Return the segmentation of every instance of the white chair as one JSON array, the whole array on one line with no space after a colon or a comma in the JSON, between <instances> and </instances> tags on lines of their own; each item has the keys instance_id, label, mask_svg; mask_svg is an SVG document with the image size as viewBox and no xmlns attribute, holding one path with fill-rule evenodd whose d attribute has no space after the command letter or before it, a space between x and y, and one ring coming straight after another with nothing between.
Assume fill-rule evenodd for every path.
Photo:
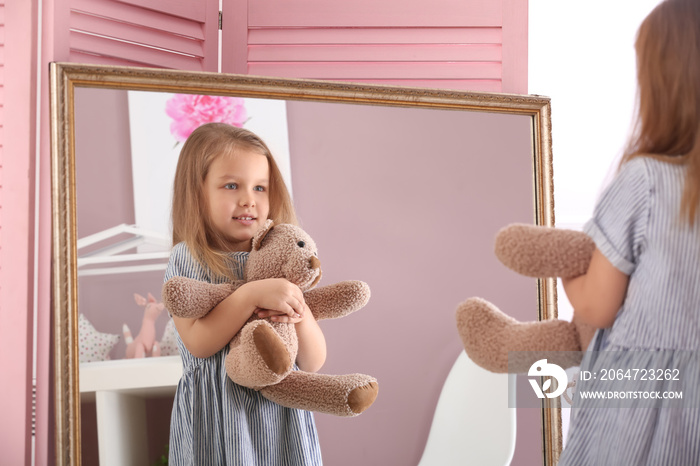
<instances>
[{"instance_id":1,"label":"white chair","mask_svg":"<svg viewBox=\"0 0 700 466\"><path fill-rule=\"evenodd\" d=\"M458 357L447 378L440 395L427 441L419 466L463 466L467 465L500 466L510 464L515 450L516 426L516 409L508 407L509 387L511 397L515 395L515 380L506 374L495 374L479 367L462 351Z\"/></svg>"}]
</instances>

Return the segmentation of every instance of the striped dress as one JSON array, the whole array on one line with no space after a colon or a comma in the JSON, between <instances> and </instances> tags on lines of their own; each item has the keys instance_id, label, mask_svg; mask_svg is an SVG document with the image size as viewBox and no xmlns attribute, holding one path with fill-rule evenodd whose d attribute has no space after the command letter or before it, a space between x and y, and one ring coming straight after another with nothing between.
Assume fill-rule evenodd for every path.
<instances>
[{"instance_id":1,"label":"striped dress","mask_svg":"<svg viewBox=\"0 0 700 466\"><path fill-rule=\"evenodd\" d=\"M228 350L228 346L212 356L204 359L196 358L186 348L177 334L177 342L183 362L183 375L177 387L171 418L169 450L169 464L173 466L188 465L204 466L211 465L248 466L283 466L322 465L322 459L313 414L307 411L285 408L266 399L258 392L233 383L226 374L224 363ZM209 280L207 272L194 260L185 244L181 243L173 248L165 277L166 281L175 276L183 276L204 281L218 283L225 282L224 278ZM232 264L241 278L248 253L232 253Z\"/></svg>"},{"instance_id":2,"label":"striped dress","mask_svg":"<svg viewBox=\"0 0 700 466\"><path fill-rule=\"evenodd\" d=\"M637 157L626 163L598 201L593 218L583 228L592 237L598 248L613 265L630 277L627 294L611 328L597 330L580 368L597 376L578 383L572 411L568 441L559 461L559 466L582 465L700 465L700 302L700 220L692 228L679 214L686 166L668 163L648 157ZM612 391L625 395L618 400L584 399L582 393L608 393ZM654 393L681 392L683 399L656 398ZM610 370L617 374L611 382Z\"/></svg>"}]
</instances>

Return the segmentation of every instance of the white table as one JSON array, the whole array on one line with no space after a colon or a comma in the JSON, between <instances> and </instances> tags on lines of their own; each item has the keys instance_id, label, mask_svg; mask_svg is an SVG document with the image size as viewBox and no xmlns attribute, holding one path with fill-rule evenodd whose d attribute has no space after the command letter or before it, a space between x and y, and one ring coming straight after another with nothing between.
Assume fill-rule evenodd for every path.
<instances>
[{"instance_id":1,"label":"white table","mask_svg":"<svg viewBox=\"0 0 700 466\"><path fill-rule=\"evenodd\" d=\"M182 374L182 365L180 356L168 356L149 358L116 360L85 363L80 364L79 383L82 400L87 401L95 400L96 406L98 437L99 459L101 466L136 466L149 464L147 436L146 403L147 398L174 394L177 385Z\"/></svg>"}]
</instances>

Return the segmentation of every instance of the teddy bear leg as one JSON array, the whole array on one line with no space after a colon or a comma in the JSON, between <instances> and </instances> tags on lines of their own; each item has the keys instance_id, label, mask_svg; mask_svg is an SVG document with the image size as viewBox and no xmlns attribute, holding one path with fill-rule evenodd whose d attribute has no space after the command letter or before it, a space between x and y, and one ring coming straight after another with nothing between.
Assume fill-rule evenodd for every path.
<instances>
[{"instance_id":1,"label":"teddy bear leg","mask_svg":"<svg viewBox=\"0 0 700 466\"><path fill-rule=\"evenodd\" d=\"M551 362L566 368L579 365L582 357L579 334L574 323L557 319L529 322L520 322L505 314L489 302L480 298L471 298L458 306L456 315L458 331L462 339L466 353L476 364L490 371L498 373L526 373L535 361L546 357Z\"/></svg>"},{"instance_id":2,"label":"teddy bear leg","mask_svg":"<svg viewBox=\"0 0 700 466\"><path fill-rule=\"evenodd\" d=\"M236 383L251 388L258 388L277 383L283 379L292 369L296 354L296 349L290 355L290 348L283 338L269 322L262 320L255 320L246 324L230 343L230 350L225 361L225 365L228 375Z\"/></svg>"},{"instance_id":3,"label":"teddy bear leg","mask_svg":"<svg viewBox=\"0 0 700 466\"><path fill-rule=\"evenodd\" d=\"M375 378L362 374L330 375L297 371L293 371L278 384L265 387L260 391L266 398L285 407L312 411L344 417L350 417L357 416L374 403L378 393L378 384Z\"/></svg>"}]
</instances>

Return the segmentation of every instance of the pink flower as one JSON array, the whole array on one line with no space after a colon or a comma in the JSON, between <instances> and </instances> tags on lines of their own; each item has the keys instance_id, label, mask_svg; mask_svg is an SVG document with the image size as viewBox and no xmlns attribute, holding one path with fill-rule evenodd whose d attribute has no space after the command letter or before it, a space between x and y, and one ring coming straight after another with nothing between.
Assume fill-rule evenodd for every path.
<instances>
[{"instance_id":1,"label":"pink flower","mask_svg":"<svg viewBox=\"0 0 700 466\"><path fill-rule=\"evenodd\" d=\"M170 130L177 141L184 142L191 133L202 124L213 122L221 122L230 124L241 128L247 119L247 115L243 98L233 97L183 94L176 94L166 102L166 114L173 119Z\"/></svg>"}]
</instances>

